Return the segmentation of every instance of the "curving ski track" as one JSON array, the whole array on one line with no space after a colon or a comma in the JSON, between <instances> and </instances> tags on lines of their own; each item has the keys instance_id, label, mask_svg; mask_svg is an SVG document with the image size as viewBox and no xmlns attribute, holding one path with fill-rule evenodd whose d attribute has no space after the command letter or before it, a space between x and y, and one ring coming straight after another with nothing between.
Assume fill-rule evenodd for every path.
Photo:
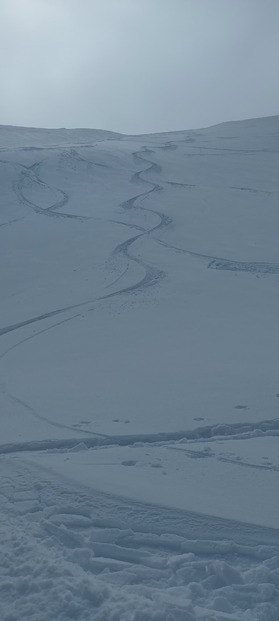
<instances>
[{"instance_id":1,"label":"curving ski track","mask_svg":"<svg viewBox=\"0 0 279 621\"><path fill-rule=\"evenodd\" d=\"M13 189L21 204L29 207L36 213L42 214L53 217L73 219L81 221L89 219L88 217L65 213L63 212L56 213L56 210L63 208L69 202L69 196L62 190L58 188L54 188L45 183L39 176L38 172L41 162L37 162L29 167L21 165L23 169L13 187ZM43 208L37 203L31 200L25 196L24 191L27 182L42 188L58 192L62 195L61 200L54 203L48 207Z\"/></svg>"},{"instance_id":2,"label":"curving ski track","mask_svg":"<svg viewBox=\"0 0 279 621\"><path fill-rule=\"evenodd\" d=\"M163 213L153 209L142 206L142 202L151 194L162 190L162 186L154 183L143 177L144 173L154 172L157 173L161 172L161 168L155 163L143 156L143 153L151 153L153 152L145 147L141 150L133 153L134 159L149 165L145 168L132 175L131 179L131 183L136 181L151 186L151 189L136 195L120 205L125 210L130 210L132 209L154 214L159 220L158 224L126 240L117 246L113 253L113 257L124 257L138 264L143 268L145 273L143 277L139 282L104 296L100 299L110 298L120 294L133 292L156 284L165 277L164 272L149 265L129 252L130 248L138 239L151 234L158 230L168 226L172 223L172 219ZM126 272L128 268L119 276L115 282L119 281Z\"/></svg>"}]
</instances>

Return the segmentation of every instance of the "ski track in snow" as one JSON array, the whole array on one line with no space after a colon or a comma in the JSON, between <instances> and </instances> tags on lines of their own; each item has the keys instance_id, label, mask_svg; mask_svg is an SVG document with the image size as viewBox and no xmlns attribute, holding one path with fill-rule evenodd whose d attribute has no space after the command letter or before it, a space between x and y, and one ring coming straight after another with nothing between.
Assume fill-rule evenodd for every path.
<instances>
[{"instance_id":1,"label":"ski track in snow","mask_svg":"<svg viewBox=\"0 0 279 621\"><path fill-rule=\"evenodd\" d=\"M129 253L130 246L139 239L144 236L149 235L157 230L167 226L173 221L164 214L160 212L142 206L142 202L152 193L162 190L162 187L147 180L143 176L144 173L153 172L159 173L162 169L142 155L153 152L145 147L140 151L132 153L135 160L148 164L148 167L132 175L131 182L137 181L147 185L151 185L151 189L141 193L122 203L121 206L124 210L129 210L134 209L153 214L159 218L159 222L153 227L149 229L145 229L137 235L126 240L117 246L113 253L113 257L123 256L129 260L134 262L144 268L144 276L140 281L132 285L103 296L100 299L110 298L123 293L128 293L140 290L155 284L161 280L164 276L163 271L157 269L147 264L142 260ZM116 284L127 271L127 267L119 278L113 284Z\"/></svg>"},{"instance_id":2,"label":"ski track in snow","mask_svg":"<svg viewBox=\"0 0 279 621\"><path fill-rule=\"evenodd\" d=\"M279 263L257 262L244 262L222 258L195 252L172 245L167 242L157 239L158 243L165 247L183 254L191 255L191 256L203 259L209 262L207 266L208 269L225 270L237 272L249 272L249 273L270 275L279 273Z\"/></svg>"},{"instance_id":3,"label":"ski track in snow","mask_svg":"<svg viewBox=\"0 0 279 621\"><path fill-rule=\"evenodd\" d=\"M240 272L247 272L259 274L279 274L279 263L267 263L247 262L233 261L225 259L214 259L209 263L208 268L212 269L223 270L235 271Z\"/></svg>"},{"instance_id":4,"label":"ski track in snow","mask_svg":"<svg viewBox=\"0 0 279 621\"><path fill-rule=\"evenodd\" d=\"M29 207L36 213L44 214L53 217L62 218L77 219L81 221L89 219L85 216L79 216L72 214L63 213L63 212L56 213L56 210L60 209L68 203L69 197L63 190L56 188L52 188L42 180L39 176L38 170L42 162L38 162L29 167L21 165L23 169L20 174L13 188L21 204ZM32 200L28 199L24 192L28 183L32 186L37 186L45 190L53 190L60 193L62 196L61 200L55 202L48 207L43 208Z\"/></svg>"}]
</instances>

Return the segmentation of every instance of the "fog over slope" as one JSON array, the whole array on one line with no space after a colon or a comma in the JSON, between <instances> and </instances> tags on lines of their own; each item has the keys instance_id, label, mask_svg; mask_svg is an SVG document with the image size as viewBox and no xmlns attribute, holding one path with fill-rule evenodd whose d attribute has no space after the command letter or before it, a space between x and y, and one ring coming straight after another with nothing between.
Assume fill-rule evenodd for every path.
<instances>
[{"instance_id":1,"label":"fog over slope","mask_svg":"<svg viewBox=\"0 0 279 621\"><path fill-rule=\"evenodd\" d=\"M3 558L0 567L0 617L5 621L24 619L134 620L277 621L279 612L278 453L279 407L278 352L279 253L278 249L279 123L278 116L223 124L200 130L133 136L98 130L52 130L0 126L0 254L1 266L0 371L0 456L1 464L0 529Z\"/></svg>"}]
</instances>

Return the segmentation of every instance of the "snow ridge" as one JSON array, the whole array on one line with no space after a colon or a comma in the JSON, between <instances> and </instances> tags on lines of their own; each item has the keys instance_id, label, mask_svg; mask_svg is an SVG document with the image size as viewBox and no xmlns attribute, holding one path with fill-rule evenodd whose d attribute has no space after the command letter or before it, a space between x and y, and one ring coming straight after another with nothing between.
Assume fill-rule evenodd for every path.
<instances>
[{"instance_id":1,"label":"snow ridge","mask_svg":"<svg viewBox=\"0 0 279 621\"><path fill-rule=\"evenodd\" d=\"M112 435L99 434L88 431L86 436L71 438L60 440L50 440L36 441L23 443L5 444L0 445L0 454L14 453L28 451L42 451L55 449L60 450L67 450L78 445L86 448L113 446L129 446L143 444L165 444L172 441L183 442L198 440L212 440L221 438L223 439L228 438L237 440L268 436L273 436L277 437L279 434L279 418L270 421L266 420L260 421L256 423L239 423L198 427L192 430L172 432L168 433L164 432L152 434L120 435L110 436Z\"/></svg>"}]
</instances>

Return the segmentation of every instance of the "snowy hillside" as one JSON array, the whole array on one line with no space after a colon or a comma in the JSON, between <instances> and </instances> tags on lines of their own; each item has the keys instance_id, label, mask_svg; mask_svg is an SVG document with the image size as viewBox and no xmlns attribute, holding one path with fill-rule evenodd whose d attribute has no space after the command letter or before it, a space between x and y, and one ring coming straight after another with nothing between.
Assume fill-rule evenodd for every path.
<instances>
[{"instance_id":1,"label":"snowy hillside","mask_svg":"<svg viewBox=\"0 0 279 621\"><path fill-rule=\"evenodd\" d=\"M131 137L99 130L46 130L0 126L0 254L1 268L0 361L0 618L4 621L41 621L78 619L82 621L279 621L279 378L279 258L278 241L279 219L279 116L219 125L206 129Z\"/></svg>"}]
</instances>

